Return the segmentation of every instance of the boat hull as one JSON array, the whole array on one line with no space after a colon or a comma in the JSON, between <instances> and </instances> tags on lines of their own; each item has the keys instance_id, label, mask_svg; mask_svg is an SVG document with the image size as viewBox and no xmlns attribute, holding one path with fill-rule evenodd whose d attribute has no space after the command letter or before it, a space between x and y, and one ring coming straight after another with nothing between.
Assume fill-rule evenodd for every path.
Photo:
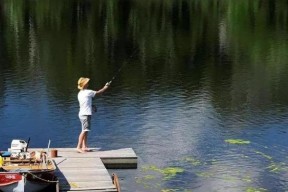
<instances>
[{"instance_id":1,"label":"boat hull","mask_svg":"<svg viewBox=\"0 0 288 192\"><path fill-rule=\"evenodd\" d=\"M4 192L38 192L44 189L50 185L55 183L57 180L53 170L44 170L40 169L38 170L30 170L18 172L0 172L0 189Z\"/></svg>"}]
</instances>

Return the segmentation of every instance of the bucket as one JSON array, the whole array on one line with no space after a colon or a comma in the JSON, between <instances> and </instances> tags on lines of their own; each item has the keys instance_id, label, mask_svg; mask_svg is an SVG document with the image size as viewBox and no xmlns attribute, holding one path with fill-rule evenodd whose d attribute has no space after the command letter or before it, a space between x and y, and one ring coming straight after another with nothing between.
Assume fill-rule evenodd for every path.
<instances>
[{"instance_id":1,"label":"bucket","mask_svg":"<svg viewBox=\"0 0 288 192\"><path fill-rule=\"evenodd\" d=\"M51 152L51 157L54 158L58 156L58 151L56 149L52 149Z\"/></svg>"}]
</instances>

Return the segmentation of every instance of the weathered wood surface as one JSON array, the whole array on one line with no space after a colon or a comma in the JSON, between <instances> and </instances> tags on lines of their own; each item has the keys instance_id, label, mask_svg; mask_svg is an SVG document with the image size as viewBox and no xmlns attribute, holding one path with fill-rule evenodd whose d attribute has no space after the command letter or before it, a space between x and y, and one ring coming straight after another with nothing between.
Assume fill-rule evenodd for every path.
<instances>
[{"instance_id":1,"label":"weathered wood surface","mask_svg":"<svg viewBox=\"0 0 288 192\"><path fill-rule=\"evenodd\" d=\"M104 163L105 167L109 169L110 168L119 169L124 168L137 168L137 157L133 149L129 148L125 148L123 149L104 151L99 151L98 149L94 149L90 152L84 153L87 158L95 157L99 157L102 161ZM75 151L73 148L72 150L68 148L59 148L58 151L58 156L64 156L64 157L68 156L72 158L74 158L84 155L79 153L75 156ZM73 154L72 156L70 155Z\"/></svg>"},{"instance_id":2,"label":"weathered wood surface","mask_svg":"<svg viewBox=\"0 0 288 192\"><path fill-rule=\"evenodd\" d=\"M137 157L133 149L129 148L115 150L105 151L101 151L98 149L93 149L92 151L84 153L77 153L75 148L52 148L57 150L57 157L53 158L54 162L55 160L56 169L55 173L59 180L59 187L61 192L66 192L71 191L75 192L79 191L86 192L94 192L98 191L105 192L116 192L117 190L107 169L108 167L117 168L137 168ZM29 149L29 151L38 150L47 150L45 149Z\"/></svg>"},{"instance_id":3,"label":"weathered wood surface","mask_svg":"<svg viewBox=\"0 0 288 192\"><path fill-rule=\"evenodd\" d=\"M86 152L85 155L86 157L90 157L109 158L115 158L136 157L136 155L132 148L127 148L114 150L102 151L99 149L95 148L90 151L91 152ZM58 156L67 156L76 157L83 156L83 154L79 153L74 154L76 152L74 148L57 148L58 152ZM70 154L72 153L73 155Z\"/></svg>"}]
</instances>

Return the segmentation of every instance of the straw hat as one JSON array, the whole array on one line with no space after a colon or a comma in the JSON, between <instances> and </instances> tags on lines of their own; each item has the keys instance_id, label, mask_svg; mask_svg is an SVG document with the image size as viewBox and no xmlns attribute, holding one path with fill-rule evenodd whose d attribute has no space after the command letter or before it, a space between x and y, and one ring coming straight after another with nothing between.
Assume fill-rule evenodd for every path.
<instances>
[{"instance_id":1,"label":"straw hat","mask_svg":"<svg viewBox=\"0 0 288 192\"><path fill-rule=\"evenodd\" d=\"M79 77L78 84L78 89L82 90L87 83L88 83L90 79L89 78L81 77L80 79Z\"/></svg>"}]
</instances>

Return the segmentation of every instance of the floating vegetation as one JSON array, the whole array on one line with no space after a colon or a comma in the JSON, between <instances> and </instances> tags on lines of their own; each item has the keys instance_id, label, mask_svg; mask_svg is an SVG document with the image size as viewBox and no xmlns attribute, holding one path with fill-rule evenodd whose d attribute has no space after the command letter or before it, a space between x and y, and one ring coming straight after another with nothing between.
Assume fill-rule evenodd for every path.
<instances>
[{"instance_id":1,"label":"floating vegetation","mask_svg":"<svg viewBox=\"0 0 288 192\"><path fill-rule=\"evenodd\" d=\"M179 167L167 167L162 169L157 167L154 165L152 165L148 166L143 166L141 170L147 174L141 177L135 177L136 183L143 185L144 188L149 189L155 189L155 191L168 192L190 192L189 190L181 188L174 188L160 189L163 187L159 181L168 180L174 177L178 174L184 172L184 169L183 169Z\"/></svg>"},{"instance_id":2,"label":"floating vegetation","mask_svg":"<svg viewBox=\"0 0 288 192\"><path fill-rule=\"evenodd\" d=\"M158 168L155 166L149 166L147 167L142 167L143 171L155 171L160 173L164 175L164 180L168 180L174 177L178 174L184 172L184 169L179 167L169 167L162 169Z\"/></svg>"},{"instance_id":3,"label":"floating vegetation","mask_svg":"<svg viewBox=\"0 0 288 192\"><path fill-rule=\"evenodd\" d=\"M159 188L160 186L160 184L155 183L157 184L151 182L154 178L154 176L148 175L145 176L140 178L134 178L136 179L136 183L140 184L144 186L144 188L149 189L155 188Z\"/></svg>"},{"instance_id":4,"label":"floating vegetation","mask_svg":"<svg viewBox=\"0 0 288 192\"><path fill-rule=\"evenodd\" d=\"M185 190L183 191L183 189L163 189L162 188L161 192L179 192L177 191L181 192L179 191L183 192L192 192L191 190L184 189Z\"/></svg>"},{"instance_id":5,"label":"floating vegetation","mask_svg":"<svg viewBox=\"0 0 288 192\"><path fill-rule=\"evenodd\" d=\"M201 161L196 159L197 158L191 157L188 157L184 158L184 161L189 163L193 165L194 166L198 166L202 164Z\"/></svg>"},{"instance_id":6,"label":"floating vegetation","mask_svg":"<svg viewBox=\"0 0 288 192\"><path fill-rule=\"evenodd\" d=\"M220 178L225 181L236 182L240 179L239 178L229 175L224 175L221 177Z\"/></svg>"},{"instance_id":7,"label":"floating vegetation","mask_svg":"<svg viewBox=\"0 0 288 192\"><path fill-rule=\"evenodd\" d=\"M151 180L155 179L155 176L151 175L147 175L142 178L146 180Z\"/></svg>"},{"instance_id":8,"label":"floating vegetation","mask_svg":"<svg viewBox=\"0 0 288 192\"><path fill-rule=\"evenodd\" d=\"M270 172L275 172L273 173L277 172L286 171L288 170L288 165L287 167L286 163L276 163L272 162L267 168Z\"/></svg>"},{"instance_id":9,"label":"floating vegetation","mask_svg":"<svg viewBox=\"0 0 288 192\"><path fill-rule=\"evenodd\" d=\"M142 169L144 172L149 171L159 171L160 169L153 165L149 166L143 166Z\"/></svg>"},{"instance_id":10,"label":"floating vegetation","mask_svg":"<svg viewBox=\"0 0 288 192\"><path fill-rule=\"evenodd\" d=\"M164 179L167 180L168 180L174 177L179 173L185 172L184 171L184 169L177 167L169 167L164 169L163 168L162 172L164 175Z\"/></svg>"},{"instance_id":11,"label":"floating vegetation","mask_svg":"<svg viewBox=\"0 0 288 192\"><path fill-rule=\"evenodd\" d=\"M255 151L255 153L259 154L266 158L270 160L272 160L272 157L267 155L264 153L259 151Z\"/></svg>"},{"instance_id":12,"label":"floating vegetation","mask_svg":"<svg viewBox=\"0 0 288 192\"><path fill-rule=\"evenodd\" d=\"M244 181L248 183L251 183L252 181L251 177L249 176L244 176L246 177L242 178L242 181Z\"/></svg>"},{"instance_id":13,"label":"floating vegetation","mask_svg":"<svg viewBox=\"0 0 288 192\"><path fill-rule=\"evenodd\" d=\"M250 187L246 189L246 192L266 192L267 190L268 189L260 188L256 188Z\"/></svg>"},{"instance_id":14,"label":"floating vegetation","mask_svg":"<svg viewBox=\"0 0 288 192\"><path fill-rule=\"evenodd\" d=\"M219 163L218 160L214 159L211 159L210 162L211 165L215 165Z\"/></svg>"},{"instance_id":15,"label":"floating vegetation","mask_svg":"<svg viewBox=\"0 0 288 192\"><path fill-rule=\"evenodd\" d=\"M250 144L250 141L239 139L228 139L224 141L227 143L232 144Z\"/></svg>"},{"instance_id":16,"label":"floating vegetation","mask_svg":"<svg viewBox=\"0 0 288 192\"><path fill-rule=\"evenodd\" d=\"M210 178L208 177L212 177L215 175L213 173L203 172L201 173L199 172L195 174L200 177Z\"/></svg>"},{"instance_id":17,"label":"floating vegetation","mask_svg":"<svg viewBox=\"0 0 288 192\"><path fill-rule=\"evenodd\" d=\"M179 175L184 172L184 167L192 170L187 170L183 176L190 175L195 178L196 177L200 177L197 179L203 180L208 179L206 178L220 180L224 183L232 183L236 185L239 183L241 183L245 185L244 192L267 192L267 189L259 187L248 187L254 184L254 177L247 175L247 170L241 170L242 166L236 167L233 166L232 169L224 164L225 165L221 165L227 161L221 161L222 157L218 156L207 159L203 161L200 161L200 158L192 155L180 159L182 166L177 163L179 166L172 167L168 167L160 168L154 165L147 165L142 167L142 171L146 172L141 178L137 179L137 183L141 184L146 188L154 189L160 192L181 192L191 192L191 190L182 188L185 186L181 186L180 188L173 188L176 182L172 181L167 183L165 181L172 179L175 177L179 178ZM279 162L277 163L274 162L272 157L260 151L257 151L252 149L252 153L255 152L253 156L248 156L244 154L239 153L238 157L255 160L251 158L256 158L262 160L265 158L267 164L264 167L266 173L270 172L274 174L278 172L288 171L288 164ZM232 144L248 144L251 142L247 140L237 139L228 139L224 142ZM211 165L211 168L217 168L215 169L209 169Z\"/></svg>"},{"instance_id":18,"label":"floating vegetation","mask_svg":"<svg viewBox=\"0 0 288 192\"><path fill-rule=\"evenodd\" d=\"M176 190L174 189L162 189L161 192L176 192Z\"/></svg>"},{"instance_id":19,"label":"floating vegetation","mask_svg":"<svg viewBox=\"0 0 288 192\"><path fill-rule=\"evenodd\" d=\"M140 178L137 177L135 178L137 183L143 183L149 180L151 180L155 179L155 176L153 175L146 175Z\"/></svg>"},{"instance_id":20,"label":"floating vegetation","mask_svg":"<svg viewBox=\"0 0 288 192\"><path fill-rule=\"evenodd\" d=\"M249 158L249 156L242 154L241 157L244 158Z\"/></svg>"},{"instance_id":21,"label":"floating vegetation","mask_svg":"<svg viewBox=\"0 0 288 192\"><path fill-rule=\"evenodd\" d=\"M271 164L271 165L267 167L270 171L271 172L279 172L280 168L280 167L275 164Z\"/></svg>"}]
</instances>

